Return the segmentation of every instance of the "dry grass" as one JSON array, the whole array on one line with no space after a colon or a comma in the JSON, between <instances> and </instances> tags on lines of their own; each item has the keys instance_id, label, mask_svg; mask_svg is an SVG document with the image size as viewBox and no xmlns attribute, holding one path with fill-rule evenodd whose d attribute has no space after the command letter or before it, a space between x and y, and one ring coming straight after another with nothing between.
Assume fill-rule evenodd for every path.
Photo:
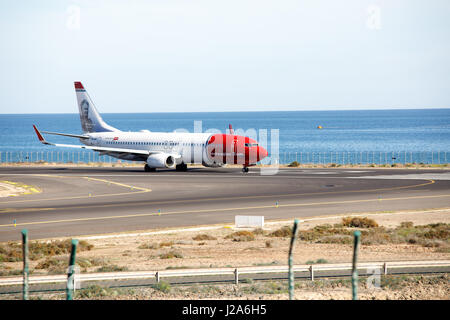
<instances>
[{"instance_id":1,"label":"dry grass","mask_svg":"<svg viewBox=\"0 0 450 320\"><path fill-rule=\"evenodd\" d=\"M166 242L161 242L159 245L160 248L167 247L172 247L174 243L173 241L170 241Z\"/></svg>"},{"instance_id":2,"label":"dry grass","mask_svg":"<svg viewBox=\"0 0 450 320\"><path fill-rule=\"evenodd\" d=\"M159 246L157 244L153 243L144 243L140 245L139 244L138 249L157 249Z\"/></svg>"},{"instance_id":3,"label":"dry grass","mask_svg":"<svg viewBox=\"0 0 450 320\"><path fill-rule=\"evenodd\" d=\"M225 239L232 239L232 241L240 242L247 241L251 241L255 240L255 236L253 232L249 231L238 231L226 236Z\"/></svg>"},{"instance_id":4,"label":"dry grass","mask_svg":"<svg viewBox=\"0 0 450 320\"><path fill-rule=\"evenodd\" d=\"M348 227L365 228L375 228L379 226L373 219L368 218L364 217L365 218L353 217L346 217L342 219L342 223L343 225Z\"/></svg>"},{"instance_id":5,"label":"dry grass","mask_svg":"<svg viewBox=\"0 0 450 320\"><path fill-rule=\"evenodd\" d=\"M269 234L270 237L291 237L292 235L292 230L291 228L287 226L284 226L274 231Z\"/></svg>"},{"instance_id":6,"label":"dry grass","mask_svg":"<svg viewBox=\"0 0 450 320\"><path fill-rule=\"evenodd\" d=\"M160 259L166 259L179 258L183 258L183 255L179 252L173 250L166 253L161 254L159 255Z\"/></svg>"},{"instance_id":7,"label":"dry grass","mask_svg":"<svg viewBox=\"0 0 450 320\"><path fill-rule=\"evenodd\" d=\"M440 252L446 252L445 248L450 245L450 224L440 223L418 226L414 226L412 222L403 222L396 228L379 227L377 222L371 219L363 218L344 218L342 224L337 224L333 225L329 224L318 225L312 228L298 231L298 240L314 243L339 244L349 244L353 243L354 233L355 229L360 229L361 233L361 240L363 245L388 244L417 244L424 247L437 248L442 248ZM287 237L292 236L292 229L287 225L272 232L267 236L274 237Z\"/></svg>"},{"instance_id":8,"label":"dry grass","mask_svg":"<svg viewBox=\"0 0 450 320\"><path fill-rule=\"evenodd\" d=\"M261 228L257 228L252 231L254 235L264 235L265 233L263 229Z\"/></svg>"},{"instance_id":9,"label":"dry grass","mask_svg":"<svg viewBox=\"0 0 450 320\"><path fill-rule=\"evenodd\" d=\"M207 234L199 234L192 238L192 239L197 241L212 240L217 240L217 238L209 235Z\"/></svg>"},{"instance_id":10,"label":"dry grass","mask_svg":"<svg viewBox=\"0 0 450 320\"><path fill-rule=\"evenodd\" d=\"M102 266L115 270L124 266L134 270L162 270L169 266L178 267L192 266L207 267L217 267L228 266L237 267L268 263L276 260L285 263L290 237L273 238L270 234L282 236L291 234L292 222L286 222L285 227L279 228L284 225L269 226L262 236L260 230L246 229L256 237L252 242L238 242L243 239L238 237L236 243L232 240L242 232L232 235L234 231L225 228L212 232L199 231L186 233L157 235L114 239L88 240L96 247L91 251L77 253L77 264L91 272ZM361 230L362 239L361 257L362 261L441 259L448 259L450 241L448 240L450 221L447 211L430 214L415 214L372 217L383 227L371 228L361 228L347 227L340 223L342 217L330 219L327 225L324 221L300 223L296 251L295 263L301 264L308 260L315 261L320 258L326 258L330 263L351 261L353 234L356 229ZM56 256L60 261L45 261L54 258L50 256L34 261L30 261L30 270L35 270L35 274L44 274L48 272L57 272L66 271L69 259L68 254ZM0 262L0 274L12 274L22 267L21 262ZM194 237L205 233L216 236L219 240L209 241L192 241ZM172 248L166 246L160 247L160 243L173 243ZM94 261L100 257L104 257L105 261ZM38 264L47 269L36 269ZM153 250L139 250L139 247ZM445 222L449 224L435 223L431 222ZM8 246L7 242L3 244L4 248Z\"/></svg>"},{"instance_id":11,"label":"dry grass","mask_svg":"<svg viewBox=\"0 0 450 320\"><path fill-rule=\"evenodd\" d=\"M38 260L42 258L60 255L69 253L71 250L71 239L64 240L56 240L49 242L30 241L29 246L29 260ZM9 262L22 261L22 243L9 242L5 245L0 245L0 262L2 261ZM77 250L78 252L91 250L94 246L83 240L78 242Z\"/></svg>"}]
</instances>

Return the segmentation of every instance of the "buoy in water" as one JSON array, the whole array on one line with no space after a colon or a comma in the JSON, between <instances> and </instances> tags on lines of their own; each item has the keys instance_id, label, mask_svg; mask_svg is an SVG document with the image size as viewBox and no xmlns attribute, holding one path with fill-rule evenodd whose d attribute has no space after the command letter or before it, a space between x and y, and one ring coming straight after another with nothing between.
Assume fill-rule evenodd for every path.
<instances>
[{"instance_id":1,"label":"buoy in water","mask_svg":"<svg viewBox=\"0 0 450 320\"><path fill-rule=\"evenodd\" d=\"M322 129L323 128L320 124L317 128L318 129Z\"/></svg>"}]
</instances>

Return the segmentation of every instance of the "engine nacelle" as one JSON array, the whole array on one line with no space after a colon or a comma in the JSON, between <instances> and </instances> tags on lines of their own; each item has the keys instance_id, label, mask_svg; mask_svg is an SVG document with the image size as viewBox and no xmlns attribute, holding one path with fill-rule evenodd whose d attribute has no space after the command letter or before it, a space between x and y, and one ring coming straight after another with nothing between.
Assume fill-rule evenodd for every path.
<instances>
[{"instance_id":1,"label":"engine nacelle","mask_svg":"<svg viewBox=\"0 0 450 320\"><path fill-rule=\"evenodd\" d=\"M176 159L171 155L163 153L159 153L161 154L154 154L149 156L146 161L149 167L154 168L174 168L176 165Z\"/></svg>"}]
</instances>

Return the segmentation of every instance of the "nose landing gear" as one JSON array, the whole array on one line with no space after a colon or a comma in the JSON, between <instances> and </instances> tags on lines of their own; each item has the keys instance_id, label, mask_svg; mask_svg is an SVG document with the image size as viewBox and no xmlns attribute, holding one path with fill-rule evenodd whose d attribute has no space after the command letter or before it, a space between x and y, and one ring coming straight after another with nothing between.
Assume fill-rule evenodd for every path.
<instances>
[{"instance_id":1,"label":"nose landing gear","mask_svg":"<svg viewBox=\"0 0 450 320\"><path fill-rule=\"evenodd\" d=\"M242 169L243 174L244 173L248 173L249 171L248 167L244 166Z\"/></svg>"}]
</instances>

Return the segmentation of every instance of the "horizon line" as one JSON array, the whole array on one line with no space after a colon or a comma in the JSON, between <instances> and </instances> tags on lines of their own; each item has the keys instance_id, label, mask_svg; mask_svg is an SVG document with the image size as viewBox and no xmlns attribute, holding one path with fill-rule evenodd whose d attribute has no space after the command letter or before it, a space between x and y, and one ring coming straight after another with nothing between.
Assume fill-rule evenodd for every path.
<instances>
[{"instance_id":1,"label":"horizon line","mask_svg":"<svg viewBox=\"0 0 450 320\"><path fill-rule=\"evenodd\" d=\"M101 114L140 114L147 113L151 114L156 113L225 113L248 112L310 112L333 111L378 111L401 110L433 110L450 109L450 107L435 107L431 108L417 107L390 107L386 108L378 108L356 109L325 109L315 110L311 109L293 110L251 110L221 111L191 111L187 112L179 111L169 111L135 112L98 112ZM78 114L78 112L43 112L33 113L0 113L1 114L17 115L34 114Z\"/></svg>"}]
</instances>

